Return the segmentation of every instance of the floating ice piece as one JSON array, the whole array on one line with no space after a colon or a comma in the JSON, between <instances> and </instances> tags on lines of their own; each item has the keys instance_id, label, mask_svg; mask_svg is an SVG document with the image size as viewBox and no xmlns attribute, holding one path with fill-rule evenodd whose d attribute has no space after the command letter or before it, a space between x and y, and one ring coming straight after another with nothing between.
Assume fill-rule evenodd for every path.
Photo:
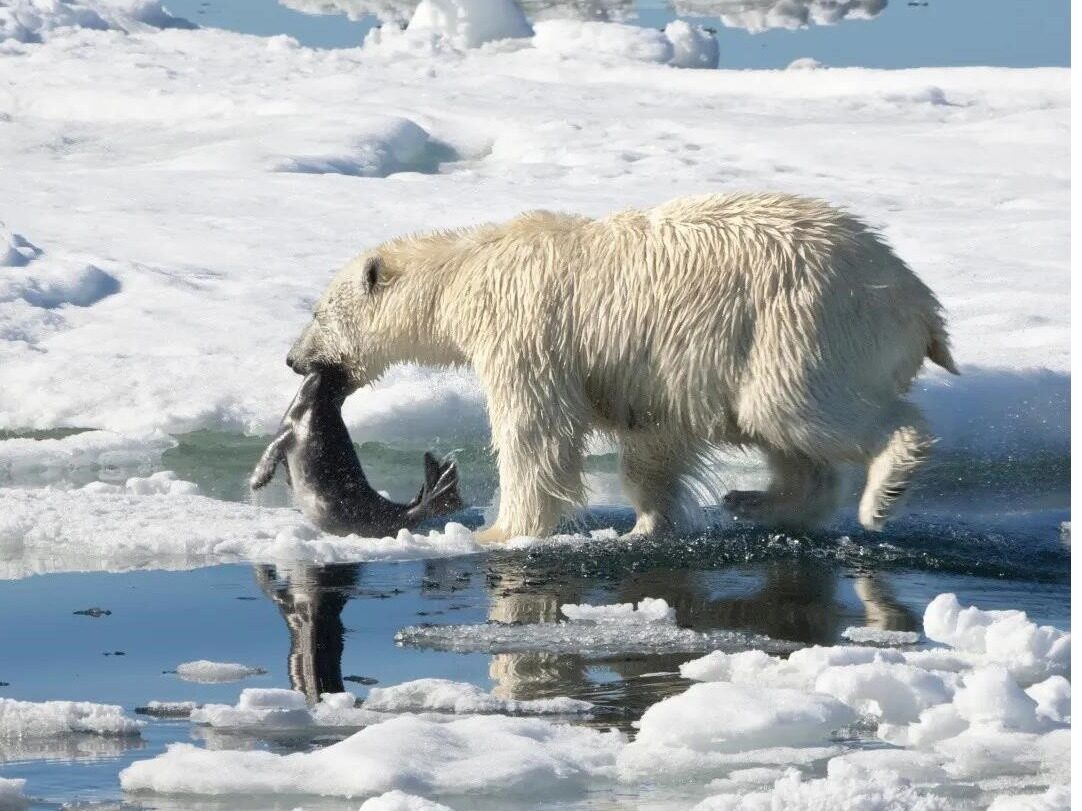
<instances>
[{"instance_id":1,"label":"floating ice piece","mask_svg":"<svg viewBox=\"0 0 1082 811\"><path fill-rule=\"evenodd\" d=\"M361 806L359 811L454 811L449 807L415 795L408 794L399 790L394 790L366 800Z\"/></svg>"},{"instance_id":2,"label":"floating ice piece","mask_svg":"<svg viewBox=\"0 0 1082 811\"><path fill-rule=\"evenodd\" d=\"M258 667L254 667L238 663L227 663L204 660L197 660L179 664L176 669L177 674L182 680L201 683L221 683L238 681L251 676L266 674L266 670Z\"/></svg>"},{"instance_id":3,"label":"floating ice piece","mask_svg":"<svg viewBox=\"0 0 1082 811\"><path fill-rule=\"evenodd\" d=\"M852 646L823 647L814 646L794 651L787 659L771 656L762 650L750 650L731 653L715 651L699 659L692 660L680 666L681 676L696 681L720 681L751 685L781 687L810 690L823 672L830 668L882 663L887 664L903 664L905 660L901 652L895 650Z\"/></svg>"},{"instance_id":4,"label":"floating ice piece","mask_svg":"<svg viewBox=\"0 0 1082 811\"><path fill-rule=\"evenodd\" d=\"M405 627L395 634L398 645L458 652L512 653L525 652L564 653L592 657L624 653L697 653L714 649L744 649L750 647L763 647L779 651L792 650L792 643L779 642L763 636L733 631L695 631L664 622L604 622L600 623L566 622L521 625L494 622L470 625L420 625Z\"/></svg>"},{"instance_id":5,"label":"floating ice piece","mask_svg":"<svg viewBox=\"0 0 1082 811\"><path fill-rule=\"evenodd\" d=\"M345 740L315 751L280 755L265 751L209 751L185 744L175 744L155 758L134 763L120 773L120 783L126 791L214 795L283 793L354 797L380 794L396 789L427 794L499 794L502 799L524 793L550 792L561 786L579 785L585 780L610 773L625 739L620 733L553 723L540 719L499 716L476 716L440 723L412 716L404 716L365 728Z\"/></svg>"},{"instance_id":6,"label":"floating ice piece","mask_svg":"<svg viewBox=\"0 0 1082 811\"><path fill-rule=\"evenodd\" d=\"M796 58L787 65L786 70L818 70L826 67L822 62L810 57Z\"/></svg>"},{"instance_id":7,"label":"floating ice piece","mask_svg":"<svg viewBox=\"0 0 1082 811\"><path fill-rule=\"evenodd\" d=\"M563 697L529 700L520 700L501 698L484 691L472 684L433 678L425 678L385 688L373 688L364 703L365 709L386 712L450 712L462 714L473 713L544 714L577 714L589 712L594 706L590 702Z\"/></svg>"},{"instance_id":8,"label":"floating ice piece","mask_svg":"<svg viewBox=\"0 0 1082 811\"><path fill-rule=\"evenodd\" d=\"M695 806L693 811L769 811L773 809L822 809L833 808L866 811L950 811L953 807L949 800L915 789L892 772L884 772L868 778L860 778L830 774L824 779L806 779L797 771L791 769L788 774L776 781L770 790L745 793L729 793L712 796Z\"/></svg>"},{"instance_id":9,"label":"floating ice piece","mask_svg":"<svg viewBox=\"0 0 1082 811\"><path fill-rule=\"evenodd\" d=\"M108 736L123 736L138 735L143 722L125 716L121 706L87 702L63 701L30 702L0 697L0 739L7 738L21 739L50 737L84 733Z\"/></svg>"},{"instance_id":10,"label":"floating ice piece","mask_svg":"<svg viewBox=\"0 0 1082 811\"><path fill-rule=\"evenodd\" d=\"M135 713L152 717L178 719L187 719L193 711L202 705L192 701L165 701L151 700L145 705L135 708Z\"/></svg>"},{"instance_id":11,"label":"floating ice piece","mask_svg":"<svg viewBox=\"0 0 1082 811\"><path fill-rule=\"evenodd\" d=\"M563 604L560 611L573 623L613 624L625 624L636 625L646 623L656 623L675 625L675 609L671 608L664 599L645 597L636 604L629 603L604 605L576 604Z\"/></svg>"},{"instance_id":12,"label":"floating ice piece","mask_svg":"<svg viewBox=\"0 0 1082 811\"><path fill-rule=\"evenodd\" d=\"M982 655L987 662L1005 665L1022 683L1031 684L1053 675L1070 676L1070 634L1048 626L1036 626L1023 611L986 611L974 607L962 608L955 594L940 594L927 606L924 616L925 636L957 649Z\"/></svg>"},{"instance_id":13,"label":"floating ice piece","mask_svg":"<svg viewBox=\"0 0 1082 811\"><path fill-rule=\"evenodd\" d=\"M1052 786L1043 794L1003 795L997 796L986 811L1070 811L1071 806L1070 797L1070 788L1066 786Z\"/></svg>"},{"instance_id":14,"label":"floating ice piece","mask_svg":"<svg viewBox=\"0 0 1082 811\"><path fill-rule=\"evenodd\" d=\"M867 627L848 627L840 634L844 638L855 643L865 645L869 644L878 645L894 646L916 644L920 638L920 634L916 632L906 631L887 630Z\"/></svg>"}]
</instances>

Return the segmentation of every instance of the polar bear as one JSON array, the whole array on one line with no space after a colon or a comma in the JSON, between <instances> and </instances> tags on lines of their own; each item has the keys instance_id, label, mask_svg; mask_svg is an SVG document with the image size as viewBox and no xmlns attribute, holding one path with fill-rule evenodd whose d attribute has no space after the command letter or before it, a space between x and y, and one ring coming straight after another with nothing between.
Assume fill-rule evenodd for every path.
<instances>
[{"instance_id":1,"label":"polar bear","mask_svg":"<svg viewBox=\"0 0 1082 811\"><path fill-rule=\"evenodd\" d=\"M772 473L766 491L729 491L724 504L740 520L798 529L824 523L838 507L840 463L863 463L869 471L858 514L864 527L878 530L896 507L934 442L918 409L903 398L925 357L956 374L940 306L933 294L875 232L855 217L822 201L784 194L736 194L679 198L649 210L626 210L601 219L539 211L528 212L502 223L408 236L388 241L350 262L332 281L286 360L300 374L324 366L344 370L353 390L375 380L394 362L473 366L487 397L501 496L497 521L478 536L487 542L551 533L562 516L583 501L583 448L591 432L604 432L620 442L623 484L638 518L631 534L651 534L684 527L695 515L694 489L711 483L704 459L718 445L761 449Z\"/></svg>"}]
</instances>

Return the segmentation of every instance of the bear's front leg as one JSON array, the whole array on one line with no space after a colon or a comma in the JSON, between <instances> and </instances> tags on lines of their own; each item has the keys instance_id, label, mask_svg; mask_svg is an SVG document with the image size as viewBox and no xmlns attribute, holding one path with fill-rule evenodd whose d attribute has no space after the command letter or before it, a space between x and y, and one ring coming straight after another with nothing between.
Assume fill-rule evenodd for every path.
<instances>
[{"instance_id":1,"label":"bear's front leg","mask_svg":"<svg viewBox=\"0 0 1082 811\"><path fill-rule=\"evenodd\" d=\"M500 504L496 523L474 535L480 543L502 543L514 537L524 536L545 537L553 532L561 518L571 509L584 504L584 490L582 480L584 428L580 420L570 420L563 413L557 421L541 407L534 409L521 404L516 407L492 408L494 398L490 398L490 420L492 424L493 443L497 456L500 485Z\"/></svg>"}]
</instances>

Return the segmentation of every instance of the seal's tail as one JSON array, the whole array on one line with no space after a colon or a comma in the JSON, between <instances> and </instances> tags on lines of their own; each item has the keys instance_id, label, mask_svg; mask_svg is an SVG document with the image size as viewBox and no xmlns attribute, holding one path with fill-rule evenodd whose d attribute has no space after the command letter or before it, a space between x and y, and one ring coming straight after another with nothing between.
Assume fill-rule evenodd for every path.
<instances>
[{"instance_id":1,"label":"seal's tail","mask_svg":"<svg viewBox=\"0 0 1082 811\"><path fill-rule=\"evenodd\" d=\"M464 504L458 491L458 475L456 463L447 460L440 462L430 452L424 455L425 483L414 501L411 511L416 521L436 517L454 512L462 508Z\"/></svg>"}]
</instances>

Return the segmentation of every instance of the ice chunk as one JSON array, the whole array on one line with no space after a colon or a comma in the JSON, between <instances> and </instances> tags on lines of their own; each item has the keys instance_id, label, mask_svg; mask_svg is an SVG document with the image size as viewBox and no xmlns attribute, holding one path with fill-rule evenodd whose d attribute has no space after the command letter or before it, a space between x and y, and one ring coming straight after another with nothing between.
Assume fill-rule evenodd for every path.
<instances>
[{"instance_id":1,"label":"ice chunk","mask_svg":"<svg viewBox=\"0 0 1082 811\"><path fill-rule=\"evenodd\" d=\"M714 34L700 26L693 25L683 20L675 20L665 25L664 34L672 44L673 55L668 63L675 67L697 69L711 69L719 67L719 49L718 42Z\"/></svg>"},{"instance_id":2,"label":"ice chunk","mask_svg":"<svg viewBox=\"0 0 1082 811\"><path fill-rule=\"evenodd\" d=\"M12 232L0 221L0 267L23 267L31 261L41 255L42 251L19 234ZM0 16L0 42L4 38L2 18ZM4 10L0 10L1 16Z\"/></svg>"},{"instance_id":3,"label":"ice chunk","mask_svg":"<svg viewBox=\"0 0 1082 811\"><path fill-rule=\"evenodd\" d=\"M18 778L6 778L0 777L0 811L18 811L28 805L29 801L24 792L27 780Z\"/></svg>"},{"instance_id":4,"label":"ice chunk","mask_svg":"<svg viewBox=\"0 0 1082 811\"><path fill-rule=\"evenodd\" d=\"M924 616L925 635L929 638L960 650L980 654L989 662L1003 664L1016 677L1028 685L1053 675L1070 675L1070 634L1048 626L1037 626L1021 611L986 611L973 607L963 608L954 594L941 594L927 606Z\"/></svg>"},{"instance_id":5,"label":"ice chunk","mask_svg":"<svg viewBox=\"0 0 1082 811\"><path fill-rule=\"evenodd\" d=\"M352 797L381 794L396 789L427 794L485 794L498 792L502 800L523 793L551 792L556 787L580 784L591 777L610 773L625 739L620 733L552 723L541 719L498 716L476 716L440 723L412 716L403 716L363 729L341 742L314 751L280 755L265 751L208 751L186 744L173 744L163 755L135 763L121 772L120 781L124 790L182 794L307 794Z\"/></svg>"},{"instance_id":6,"label":"ice chunk","mask_svg":"<svg viewBox=\"0 0 1082 811\"><path fill-rule=\"evenodd\" d=\"M918 632L889 630L866 627L847 627L840 636L855 643L864 645L869 644L894 646L916 644L921 637Z\"/></svg>"},{"instance_id":7,"label":"ice chunk","mask_svg":"<svg viewBox=\"0 0 1082 811\"><path fill-rule=\"evenodd\" d=\"M503 39L529 37L533 32L520 7L512 0L421 0L407 26L407 31L411 33L432 33L442 36L457 47L465 49L476 48L487 42Z\"/></svg>"},{"instance_id":8,"label":"ice chunk","mask_svg":"<svg viewBox=\"0 0 1082 811\"><path fill-rule=\"evenodd\" d=\"M829 647L814 646L794 651L787 659L770 656L760 649L730 653L715 651L706 656L681 665L680 672L686 678L698 681L729 681L741 684L792 688L810 690L820 675L829 668L869 664L874 663L901 664L905 660L899 651L866 647L847 646Z\"/></svg>"},{"instance_id":9,"label":"ice chunk","mask_svg":"<svg viewBox=\"0 0 1082 811\"><path fill-rule=\"evenodd\" d=\"M559 714L573 714L589 712L594 706L590 702L561 697L531 700L518 700L498 697L484 691L473 684L433 678L425 678L389 687L372 689L364 703L365 709L386 712L421 712L430 711L460 713Z\"/></svg>"},{"instance_id":10,"label":"ice chunk","mask_svg":"<svg viewBox=\"0 0 1082 811\"><path fill-rule=\"evenodd\" d=\"M930 707L950 701L954 693L954 686L939 675L906 664L873 662L863 664L829 667L822 671L815 681L814 691L835 697L858 712L891 723L904 723L916 721L921 711Z\"/></svg>"},{"instance_id":11,"label":"ice chunk","mask_svg":"<svg viewBox=\"0 0 1082 811\"><path fill-rule=\"evenodd\" d=\"M560 611L572 622L579 623L614 624L662 623L675 626L675 609L671 608L664 599L645 597L637 605L630 603L605 605L575 604L563 604Z\"/></svg>"},{"instance_id":12,"label":"ice chunk","mask_svg":"<svg viewBox=\"0 0 1082 811\"><path fill-rule=\"evenodd\" d=\"M14 738L21 739L50 737L81 733L88 733L106 736L121 736L138 735L143 722L125 716L121 706L72 701L57 701L31 702L0 697L0 738Z\"/></svg>"},{"instance_id":13,"label":"ice chunk","mask_svg":"<svg viewBox=\"0 0 1082 811\"><path fill-rule=\"evenodd\" d=\"M192 701L165 701L151 700L144 705L135 708L135 713L152 717L165 718L188 719L193 711L202 705Z\"/></svg>"},{"instance_id":14,"label":"ice chunk","mask_svg":"<svg viewBox=\"0 0 1082 811\"><path fill-rule=\"evenodd\" d=\"M822 63L814 58L806 57L794 59L787 65L786 70L818 70L827 67Z\"/></svg>"},{"instance_id":15,"label":"ice chunk","mask_svg":"<svg viewBox=\"0 0 1082 811\"><path fill-rule=\"evenodd\" d=\"M193 711L190 716L192 723L223 729L291 729L313 727L361 727L384 720L385 716L364 711L356 706L356 697L349 693L324 694L318 703L309 709L303 692L272 688L267 689L247 688L242 691L236 706L209 704Z\"/></svg>"},{"instance_id":16,"label":"ice chunk","mask_svg":"<svg viewBox=\"0 0 1082 811\"><path fill-rule=\"evenodd\" d=\"M1036 713L1039 717L1053 722L1071 724L1071 682L1061 676L1053 676L1048 679L1033 685L1026 689L1025 693L1037 703Z\"/></svg>"},{"instance_id":17,"label":"ice chunk","mask_svg":"<svg viewBox=\"0 0 1082 811\"><path fill-rule=\"evenodd\" d=\"M93 482L82 487L85 492L102 493L129 493L137 495L198 495L199 489L195 483L179 479L173 471L159 471L147 477L129 477L123 486L109 484L104 482Z\"/></svg>"},{"instance_id":18,"label":"ice chunk","mask_svg":"<svg viewBox=\"0 0 1082 811\"><path fill-rule=\"evenodd\" d=\"M182 680L203 683L217 683L238 681L251 676L265 674L267 670L238 663L227 663L204 660L197 660L179 664L176 669L177 674Z\"/></svg>"}]
</instances>

